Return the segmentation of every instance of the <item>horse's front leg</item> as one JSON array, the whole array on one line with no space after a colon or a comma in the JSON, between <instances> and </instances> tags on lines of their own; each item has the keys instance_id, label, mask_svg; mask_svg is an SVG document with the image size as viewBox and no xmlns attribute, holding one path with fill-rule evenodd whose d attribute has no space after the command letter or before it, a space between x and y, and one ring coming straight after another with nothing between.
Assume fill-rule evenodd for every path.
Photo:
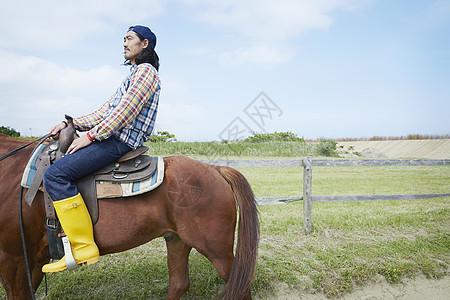
<instances>
[{"instance_id":1,"label":"horse's front leg","mask_svg":"<svg viewBox=\"0 0 450 300\"><path fill-rule=\"evenodd\" d=\"M0 249L0 280L5 289L8 299L30 299L32 298L29 286L24 257L22 254L22 249L17 244L17 252L13 254L5 249ZM31 270L32 286L35 292L40 284L44 275L41 270L43 265L49 261L48 248L46 243L44 244L41 243L38 252L29 251L37 248L31 247L29 249L28 257L31 258L29 266ZM42 240L44 242L44 236Z\"/></svg>"},{"instance_id":2,"label":"horse's front leg","mask_svg":"<svg viewBox=\"0 0 450 300\"><path fill-rule=\"evenodd\" d=\"M189 277L188 262L190 252L192 248L187 245L175 234L172 234L166 241L167 250L167 254L169 273L169 289L167 299L180 299L182 296L188 289L190 285Z\"/></svg>"},{"instance_id":3,"label":"horse's front leg","mask_svg":"<svg viewBox=\"0 0 450 300\"><path fill-rule=\"evenodd\" d=\"M7 299L31 299L32 297L28 286L28 282L26 272L25 263L22 256L21 260L16 257L9 256L8 258L4 258L0 259L0 279L2 284L5 289L7 295Z\"/></svg>"}]
</instances>

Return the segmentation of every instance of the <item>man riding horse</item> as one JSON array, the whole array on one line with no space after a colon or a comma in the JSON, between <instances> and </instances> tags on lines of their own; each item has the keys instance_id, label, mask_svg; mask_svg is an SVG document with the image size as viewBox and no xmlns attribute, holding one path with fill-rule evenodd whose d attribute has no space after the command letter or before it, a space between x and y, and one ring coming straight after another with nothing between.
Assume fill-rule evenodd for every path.
<instances>
[{"instance_id":1,"label":"man riding horse","mask_svg":"<svg viewBox=\"0 0 450 300\"><path fill-rule=\"evenodd\" d=\"M160 81L158 73L159 65L159 59L154 49L156 44L156 35L147 27L138 25L129 28L124 38L124 49L125 65L131 65L130 74L127 76L111 98L106 101L100 108L91 114L73 119L74 127L80 131L87 131L86 135L74 140L67 150L66 155L48 168L44 176L45 189L51 197L60 222L63 229L70 241L73 255L77 264L91 264L99 261L99 250L94 241L93 230L91 219L82 197L73 182L115 161L126 153L141 146L149 139L153 129L156 117L160 91ZM42 269L44 273L58 272L66 269L66 261L64 257L57 262L44 265ZM50 128L49 133L57 139L60 131L68 125L64 121Z\"/></svg>"},{"instance_id":2,"label":"man riding horse","mask_svg":"<svg viewBox=\"0 0 450 300\"><path fill-rule=\"evenodd\" d=\"M75 140L68 146L67 132L73 132L71 126L62 131L67 125L61 122L49 131L61 140L59 150L68 153L58 160L48 168L44 176L45 188L52 198L61 224L71 244L67 256L53 264L49 264L50 252L45 222L48 197L38 189L29 196L35 198L31 205L22 196L22 175L34 150L24 148L34 142L10 138L0 134L0 227L0 281L5 289L8 299L30 299L41 282L44 272L57 272L66 269L66 257L71 269L75 265L96 263L100 256L124 251L137 247L157 238L164 238L167 250L167 262L169 274L167 300L179 300L190 287L189 270L189 257L191 250L195 249L212 263L221 278L227 283L219 295L218 299L251 299L251 283L255 274L259 236L259 222L257 204L250 184L240 172L230 167L211 165L181 156L164 157L163 161L164 179L156 189L136 195L107 198L98 201L98 221L93 228L83 200L72 182L119 158L125 152L138 147L149 138L154 124L159 96L160 86L157 70L159 65L154 48L157 40L151 30L142 26L134 26L127 32L124 43L126 64L131 65L131 73L112 97L98 110L87 116L68 120L68 124L89 133ZM17 214L17 195L19 195L19 214ZM42 159L40 165L49 166ZM23 255L17 252L22 248ZM238 222L237 236L235 231Z\"/></svg>"}]
</instances>

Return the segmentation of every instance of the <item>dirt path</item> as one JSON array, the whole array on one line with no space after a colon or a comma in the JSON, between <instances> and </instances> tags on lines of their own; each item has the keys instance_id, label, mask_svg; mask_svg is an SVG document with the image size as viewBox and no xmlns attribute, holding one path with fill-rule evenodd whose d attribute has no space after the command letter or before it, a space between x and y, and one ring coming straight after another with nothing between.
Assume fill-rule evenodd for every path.
<instances>
[{"instance_id":1,"label":"dirt path","mask_svg":"<svg viewBox=\"0 0 450 300\"><path fill-rule=\"evenodd\" d=\"M343 142L338 143L337 148L349 154L356 152L362 153L366 149L374 149L383 154L387 158L417 158L440 159L450 159L450 139L441 139L437 140L404 140L382 141L365 141Z\"/></svg>"},{"instance_id":2,"label":"dirt path","mask_svg":"<svg viewBox=\"0 0 450 300\"><path fill-rule=\"evenodd\" d=\"M331 300L335 299L344 300L450 300L450 277L448 276L438 280L431 280L424 277L419 277L415 279L405 279L402 283L394 284L389 284L382 277L378 281L380 282L374 282L361 286L355 287L353 292L350 294L346 294L338 298L328 298L322 294L314 294L294 292L285 288L280 289L277 296L272 298L267 298L267 300Z\"/></svg>"}]
</instances>

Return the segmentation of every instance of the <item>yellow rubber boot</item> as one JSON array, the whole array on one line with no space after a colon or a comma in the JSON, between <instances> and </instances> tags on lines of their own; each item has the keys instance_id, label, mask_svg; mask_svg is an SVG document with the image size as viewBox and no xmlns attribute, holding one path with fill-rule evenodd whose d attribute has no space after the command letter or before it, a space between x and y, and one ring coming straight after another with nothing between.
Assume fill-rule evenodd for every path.
<instances>
[{"instance_id":1,"label":"yellow rubber boot","mask_svg":"<svg viewBox=\"0 0 450 300\"><path fill-rule=\"evenodd\" d=\"M58 201L53 202L54 206L62 227L70 242L73 255L77 264L81 264L85 263L89 265L99 261L99 251L97 246L94 241L92 223L91 219L81 195L77 194L76 196ZM65 257L55 263L47 264L42 267L42 272L49 273L59 272L67 269L66 264Z\"/></svg>"}]
</instances>

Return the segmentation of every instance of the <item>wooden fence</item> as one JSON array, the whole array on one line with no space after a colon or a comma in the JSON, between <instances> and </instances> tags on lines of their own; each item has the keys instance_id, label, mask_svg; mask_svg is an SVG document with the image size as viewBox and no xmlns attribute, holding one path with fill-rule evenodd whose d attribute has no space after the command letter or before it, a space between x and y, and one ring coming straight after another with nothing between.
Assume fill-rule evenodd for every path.
<instances>
[{"instance_id":1,"label":"wooden fence","mask_svg":"<svg viewBox=\"0 0 450 300\"><path fill-rule=\"evenodd\" d=\"M336 159L322 159L314 160L310 157L306 157L302 160L206 160L201 160L211 164L234 167L303 167L303 196L293 197L261 197L257 198L258 204L263 205L285 204L291 202L303 200L303 211L304 229L305 233L310 233L312 229L312 202L349 201L366 201L389 200L411 200L438 197L445 197L450 196L450 193L430 194L372 195L343 195L335 196L331 195L319 196L312 196L312 167L348 167L371 166L427 166L450 165L450 159L433 160L431 159Z\"/></svg>"}]
</instances>

